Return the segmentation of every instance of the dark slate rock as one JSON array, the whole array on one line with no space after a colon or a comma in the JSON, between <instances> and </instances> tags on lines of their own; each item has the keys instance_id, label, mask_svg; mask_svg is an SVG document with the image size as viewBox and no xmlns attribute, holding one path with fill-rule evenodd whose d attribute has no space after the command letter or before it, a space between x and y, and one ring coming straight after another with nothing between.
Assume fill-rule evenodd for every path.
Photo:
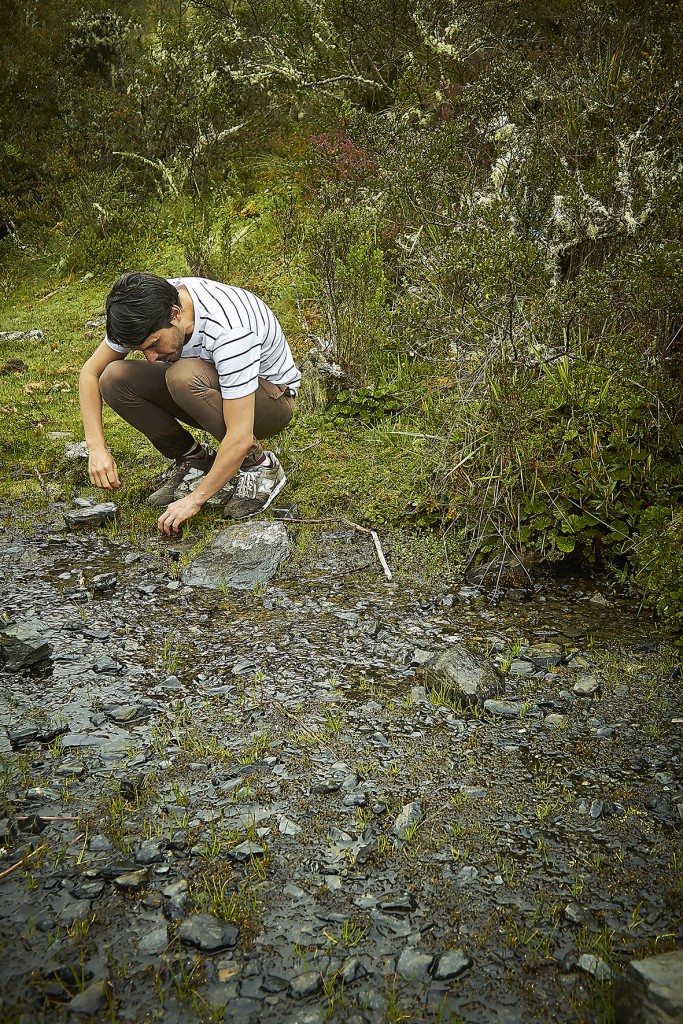
<instances>
[{"instance_id":1,"label":"dark slate rock","mask_svg":"<svg viewBox=\"0 0 683 1024\"><path fill-rule=\"evenodd\" d=\"M40 727L34 724L25 724L12 729L8 729L7 734L12 749L18 750L37 739L40 731Z\"/></svg>"},{"instance_id":2,"label":"dark slate rock","mask_svg":"<svg viewBox=\"0 0 683 1024\"><path fill-rule=\"evenodd\" d=\"M657 955L639 961L631 961L614 983L612 990L612 999L617 1024L677 1024L683 1020L683 949Z\"/></svg>"},{"instance_id":3,"label":"dark slate rock","mask_svg":"<svg viewBox=\"0 0 683 1024\"><path fill-rule=\"evenodd\" d=\"M489 699L484 702L484 708L487 712L495 717L504 717L517 718L524 707L523 702L518 702Z\"/></svg>"},{"instance_id":4,"label":"dark slate rock","mask_svg":"<svg viewBox=\"0 0 683 1024\"><path fill-rule=\"evenodd\" d=\"M110 988L109 981L101 980L93 983L73 998L68 1005L68 1012L73 1015L84 1016L93 1016L97 1014L107 1006Z\"/></svg>"},{"instance_id":5,"label":"dark slate rock","mask_svg":"<svg viewBox=\"0 0 683 1024\"><path fill-rule=\"evenodd\" d=\"M432 973L435 979L440 980L446 980L458 977L466 972L472 965L472 959L461 950L448 950L438 956L434 964Z\"/></svg>"},{"instance_id":6,"label":"dark slate rock","mask_svg":"<svg viewBox=\"0 0 683 1024\"><path fill-rule=\"evenodd\" d=\"M116 587L117 583L117 577L112 573L101 573L92 577L91 584L94 591L99 593L103 593Z\"/></svg>"},{"instance_id":7,"label":"dark slate rock","mask_svg":"<svg viewBox=\"0 0 683 1024\"><path fill-rule=\"evenodd\" d=\"M419 822L422 816L422 803L419 799L404 806L394 822L393 831L399 838L404 839L412 826Z\"/></svg>"},{"instance_id":8,"label":"dark slate rock","mask_svg":"<svg viewBox=\"0 0 683 1024\"><path fill-rule=\"evenodd\" d=\"M118 662L107 655L104 655L95 662L93 666L94 671L99 674L112 674L120 672L123 666Z\"/></svg>"},{"instance_id":9,"label":"dark slate rock","mask_svg":"<svg viewBox=\"0 0 683 1024\"><path fill-rule=\"evenodd\" d=\"M412 947L408 947L401 952L397 966L397 973L407 980L421 980L426 977L433 962L434 958L432 954L420 951Z\"/></svg>"},{"instance_id":10,"label":"dark slate rock","mask_svg":"<svg viewBox=\"0 0 683 1024\"><path fill-rule=\"evenodd\" d=\"M212 915L204 913L191 916L181 922L178 931L181 941L202 951L210 953L234 947L240 932L236 926L219 920Z\"/></svg>"},{"instance_id":11,"label":"dark slate rock","mask_svg":"<svg viewBox=\"0 0 683 1024\"><path fill-rule=\"evenodd\" d=\"M322 987L322 979L319 972L315 971L307 971L291 980L290 986L290 992L294 998L299 999L313 995L320 991Z\"/></svg>"},{"instance_id":12,"label":"dark slate rock","mask_svg":"<svg viewBox=\"0 0 683 1024\"><path fill-rule=\"evenodd\" d=\"M105 502L86 508L80 508L63 511L62 515L65 521L66 526L73 529L83 526L96 526L113 521L116 517L118 509L115 503L111 502Z\"/></svg>"},{"instance_id":13,"label":"dark slate rock","mask_svg":"<svg viewBox=\"0 0 683 1024\"><path fill-rule=\"evenodd\" d=\"M525 659L530 661L540 668L549 669L559 665L563 657L563 649L559 644L551 642L543 642L532 645L524 650L523 655Z\"/></svg>"},{"instance_id":14,"label":"dark slate rock","mask_svg":"<svg viewBox=\"0 0 683 1024\"><path fill-rule=\"evenodd\" d=\"M196 557L183 571L181 578L185 585L221 591L225 587L238 590L252 590L259 584L269 581L275 574L280 564L288 555L290 546L289 533L282 522L255 521L232 526L220 533L209 546Z\"/></svg>"},{"instance_id":15,"label":"dark slate rock","mask_svg":"<svg viewBox=\"0 0 683 1024\"><path fill-rule=\"evenodd\" d=\"M7 626L0 631L0 646L5 659L5 669L14 670L35 664L50 657L53 648L33 623L20 622L15 624Z\"/></svg>"},{"instance_id":16,"label":"dark slate rock","mask_svg":"<svg viewBox=\"0 0 683 1024\"><path fill-rule=\"evenodd\" d=\"M138 945L138 951L144 955L158 956L164 952L168 945L168 933L166 924L160 924L144 934L140 939Z\"/></svg>"},{"instance_id":17,"label":"dark slate rock","mask_svg":"<svg viewBox=\"0 0 683 1024\"><path fill-rule=\"evenodd\" d=\"M584 954L578 958L577 966L586 973L592 975L598 982L607 981L612 977L612 973L607 963L599 957L592 954Z\"/></svg>"},{"instance_id":18,"label":"dark slate rock","mask_svg":"<svg viewBox=\"0 0 683 1024\"><path fill-rule=\"evenodd\" d=\"M419 671L427 686L438 689L442 687L452 692L455 698L465 706L483 706L484 701L499 694L503 688L503 678L500 672L484 658L460 644L454 644L447 650L424 663Z\"/></svg>"}]
</instances>

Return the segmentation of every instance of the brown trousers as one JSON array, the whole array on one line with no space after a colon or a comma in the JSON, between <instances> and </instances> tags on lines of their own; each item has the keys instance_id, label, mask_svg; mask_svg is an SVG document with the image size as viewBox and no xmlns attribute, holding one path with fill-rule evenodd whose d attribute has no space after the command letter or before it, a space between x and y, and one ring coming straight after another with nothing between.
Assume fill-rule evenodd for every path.
<instances>
[{"instance_id":1,"label":"brown trousers","mask_svg":"<svg viewBox=\"0 0 683 1024\"><path fill-rule=\"evenodd\" d=\"M191 448L195 439L182 424L206 430L219 442L225 437L226 431L218 375L213 363L197 358L182 358L173 364L134 359L111 362L100 376L100 391L104 401L126 421L143 434L168 459L181 459ZM254 442L242 465L245 469L261 457L263 449L258 441L277 435L287 426L293 414L294 400L284 387L260 378L258 388L255 393Z\"/></svg>"}]
</instances>

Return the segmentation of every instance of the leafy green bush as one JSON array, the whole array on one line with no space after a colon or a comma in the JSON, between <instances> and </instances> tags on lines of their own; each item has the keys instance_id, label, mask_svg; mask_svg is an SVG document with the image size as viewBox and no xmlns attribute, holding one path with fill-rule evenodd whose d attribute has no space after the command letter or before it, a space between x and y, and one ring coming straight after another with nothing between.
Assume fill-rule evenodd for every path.
<instances>
[{"instance_id":1,"label":"leafy green bush","mask_svg":"<svg viewBox=\"0 0 683 1024\"><path fill-rule=\"evenodd\" d=\"M683 512L680 508L657 505L646 510L641 518L640 524L641 536L633 551L632 562L634 570L631 579L634 586L642 595L645 604L654 609L663 623L679 635L683 635Z\"/></svg>"}]
</instances>

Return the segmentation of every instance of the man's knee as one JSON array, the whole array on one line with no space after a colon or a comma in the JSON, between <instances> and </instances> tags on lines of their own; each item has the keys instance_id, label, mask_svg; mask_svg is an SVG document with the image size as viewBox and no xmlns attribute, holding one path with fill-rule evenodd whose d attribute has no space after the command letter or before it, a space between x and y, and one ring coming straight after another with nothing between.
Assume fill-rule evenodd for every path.
<instances>
[{"instance_id":1,"label":"man's knee","mask_svg":"<svg viewBox=\"0 0 683 1024\"><path fill-rule=\"evenodd\" d=\"M196 395L200 395L210 390L219 390L218 376L212 365L204 360L189 358L183 358L169 366L166 376L166 385L170 394L178 404L182 405L182 396L189 392Z\"/></svg>"},{"instance_id":2,"label":"man's knee","mask_svg":"<svg viewBox=\"0 0 683 1024\"><path fill-rule=\"evenodd\" d=\"M106 366L99 379L99 388L103 399L111 406L121 395L127 384L128 380L130 365L123 360L119 360L111 363Z\"/></svg>"}]
</instances>

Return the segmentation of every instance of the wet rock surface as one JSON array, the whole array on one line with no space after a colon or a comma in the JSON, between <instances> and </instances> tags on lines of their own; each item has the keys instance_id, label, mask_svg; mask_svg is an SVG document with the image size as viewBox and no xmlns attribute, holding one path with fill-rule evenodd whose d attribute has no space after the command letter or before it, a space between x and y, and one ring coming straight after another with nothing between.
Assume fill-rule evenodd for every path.
<instances>
[{"instance_id":1,"label":"wet rock surface","mask_svg":"<svg viewBox=\"0 0 683 1024\"><path fill-rule=\"evenodd\" d=\"M218 590L228 589L249 590L272 579L281 563L287 556L290 546L288 530L282 522L256 521L229 527L220 532L209 546L189 564L182 574L182 582L189 586Z\"/></svg>"},{"instance_id":2,"label":"wet rock surface","mask_svg":"<svg viewBox=\"0 0 683 1024\"><path fill-rule=\"evenodd\" d=\"M370 543L349 532L325 533L313 553L284 562L274 582L233 594L183 584L184 545L151 538L135 547L106 531L60 532L51 519L26 538L0 532L0 562L4 571L3 607L12 622L39 622L51 659L0 667L0 760L3 773L0 837L0 923L4 945L0 995L7 1019L58 1022L93 1019L186 1021L367 1022L434 1020L591 1023L607 1017L611 991L632 983L655 994L666 952L682 944L680 680L673 680L671 655L619 594L597 603L597 584L550 578L523 596L466 585L437 590L383 580ZM484 684L470 703L418 668L456 650L468 652Z\"/></svg>"}]
</instances>

